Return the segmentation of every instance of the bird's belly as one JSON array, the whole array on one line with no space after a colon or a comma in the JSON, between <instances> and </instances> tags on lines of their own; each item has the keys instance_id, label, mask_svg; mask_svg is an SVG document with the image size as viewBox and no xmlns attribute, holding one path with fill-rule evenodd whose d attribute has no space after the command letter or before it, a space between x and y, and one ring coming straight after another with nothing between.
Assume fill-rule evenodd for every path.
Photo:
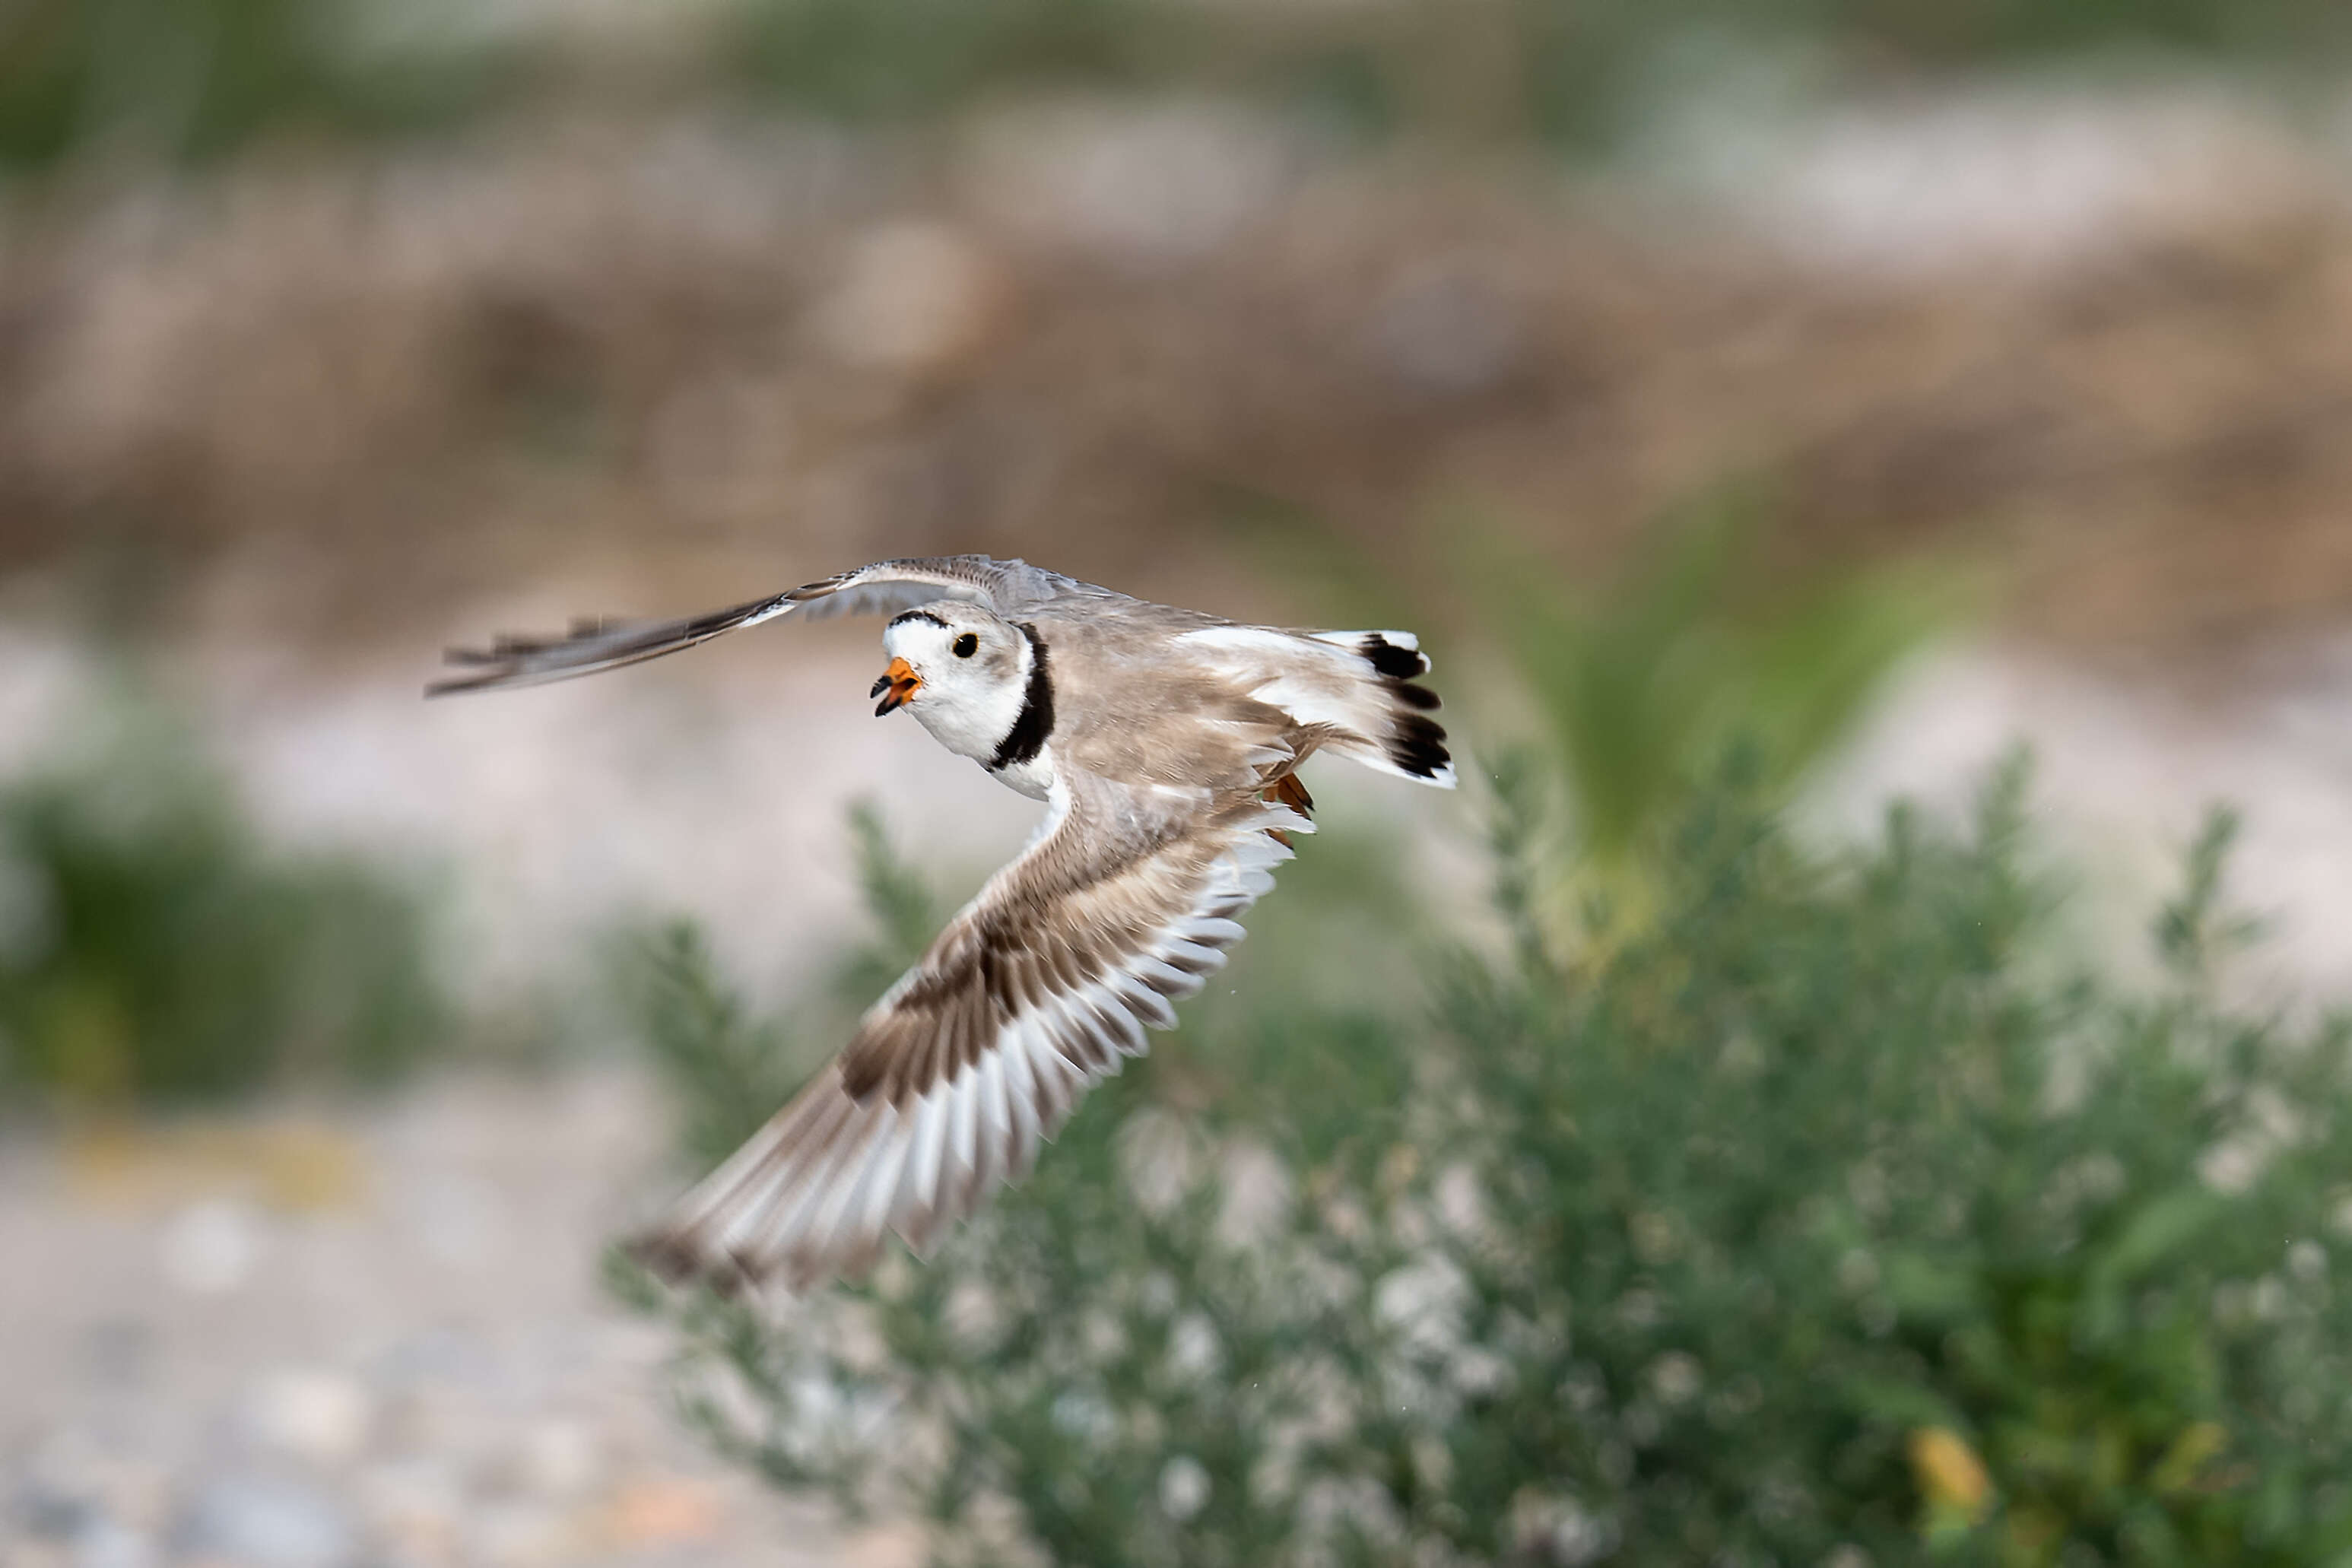
<instances>
[{"instance_id":1,"label":"bird's belly","mask_svg":"<svg viewBox=\"0 0 2352 1568\"><path fill-rule=\"evenodd\" d=\"M1040 750L1034 757L1024 762L990 770L992 775L1017 792L1038 800L1046 800L1055 781L1055 774L1052 748L1048 746Z\"/></svg>"}]
</instances>

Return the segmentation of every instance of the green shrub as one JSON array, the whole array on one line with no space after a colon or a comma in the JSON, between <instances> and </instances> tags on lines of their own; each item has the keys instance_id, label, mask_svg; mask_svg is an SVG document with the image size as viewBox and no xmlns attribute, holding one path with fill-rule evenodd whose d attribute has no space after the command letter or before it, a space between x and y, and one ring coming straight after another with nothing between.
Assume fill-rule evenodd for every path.
<instances>
[{"instance_id":1,"label":"green shrub","mask_svg":"<svg viewBox=\"0 0 2352 1568\"><path fill-rule=\"evenodd\" d=\"M457 46L399 57L362 58L349 39L362 7L323 0L23 0L0 9L0 168L40 169L84 153L199 160L229 153L267 133L289 131L363 132L422 127L472 110L515 76L515 64L492 48Z\"/></svg>"},{"instance_id":2,"label":"green shrub","mask_svg":"<svg viewBox=\"0 0 2352 1568\"><path fill-rule=\"evenodd\" d=\"M936 1522L940 1560L1107 1565L1452 1563L2191 1564L2352 1563L2352 1220L2346 1025L2299 1026L2228 1008L2210 990L2216 957L2243 934L2217 907L2226 823L2198 846L2188 891L2158 922L2171 976L2160 994L2131 995L2056 957L2049 889L2025 847L2021 768L2000 775L1966 835L1895 812L1874 845L1837 855L1801 847L1757 802L1756 768L1702 793L1658 852L1654 918L1562 953L1532 918L1517 855L1538 839L1536 768L1502 770L1496 908L1518 936L1511 962L1435 955L1431 1005L1296 1000L1273 973L1097 1090L1029 1180L922 1266L895 1255L870 1283L774 1309L655 1291L617 1264L614 1281L678 1328L680 1398L725 1450L784 1485L829 1484L852 1506L917 1510ZM1260 910L1317 917L1293 886Z\"/></svg>"},{"instance_id":3,"label":"green shrub","mask_svg":"<svg viewBox=\"0 0 2352 1568\"><path fill-rule=\"evenodd\" d=\"M2327 0L1661 0L1645 5L1583 0L1386 0L1344 7L1205 8L1181 0L730 0L713 15L680 18L682 31L708 28L705 75L802 112L915 121L1034 87L1205 90L1297 107L1372 134L1409 131L1593 146L1639 122L1643 96L1687 56L1769 54L1790 44L1859 79L2125 52L2294 63L2328 58L2352 39L2343 6ZM41 169L84 155L203 159L273 136L372 134L458 123L498 102L614 93L614 62L580 61L563 29L463 5L416 5L397 0L17 0L0 9L0 168ZM677 90L672 66L653 64L643 86L662 96Z\"/></svg>"},{"instance_id":4,"label":"green shrub","mask_svg":"<svg viewBox=\"0 0 2352 1568\"><path fill-rule=\"evenodd\" d=\"M1916 565L1813 569L1801 578L1767 569L1766 548L1776 516L1769 497L1743 485L1719 484L1652 522L1647 550L1622 581L1573 599L1552 589L1552 574L1517 563L1483 574L1507 595L1490 623L1506 628L1511 668L1524 682L1561 756L1580 857L1608 868L1643 854L1735 737L1751 750L1769 796L1781 798L1843 738L1895 668L1955 619L1959 599L1951 576Z\"/></svg>"},{"instance_id":5,"label":"green shrub","mask_svg":"<svg viewBox=\"0 0 2352 1568\"><path fill-rule=\"evenodd\" d=\"M387 1082L413 1066L443 1037L449 1014L429 964L424 905L418 891L349 857L279 855L260 846L228 787L187 738L152 720L132 719L122 735L89 754L0 784L0 1080L10 1095L96 1107L221 1099L283 1078L326 1084Z\"/></svg>"},{"instance_id":6,"label":"green shrub","mask_svg":"<svg viewBox=\"0 0 2352 1568\"><path fill-rule=\"evenodd\" d=\"M2221 58L2279 64L2329 58L2352 41L2343 8L2326 0L1656 0L1640 5L1587 0L1384 0L1340 8L1207 8L1171 0L739 0L721 29L720 68L777 100L834 116L916 119L1029 88L1202 89L1297 107L1374 135L1405 131L1591 148L1641 122L1644 95L1697 54L1754 58L1803 52L1820 80L1883 81L1889 70L1926 75L2055 60Z\"/></svg>"}]
</instances>

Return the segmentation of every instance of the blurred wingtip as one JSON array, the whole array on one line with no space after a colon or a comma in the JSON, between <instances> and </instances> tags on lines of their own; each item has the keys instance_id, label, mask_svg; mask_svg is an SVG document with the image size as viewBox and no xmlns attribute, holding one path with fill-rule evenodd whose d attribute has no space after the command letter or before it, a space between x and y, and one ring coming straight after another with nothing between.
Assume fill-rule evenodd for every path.
<instances>
[{"instance_id":1,"label":"blurred wingtip","mask_svg":"<svg viewBox=\"0 0 2352 1568\"><path fill-rule=\"evenodd\" d=\"M452 648L445 651L444 663L470 666L489 665L493 668L428 682L422 690L426 700L485 689L505 683L515 672L509 664L482 651Z\"/></svg>"},{"instance_id":2,"label":"blurred wingtip","mask_svg":"<svg viewBox=\"0 0 2352 1568\"><path fill-rule=\"evenodd\" d=\"M738 1254L715 1256L690 1245L674 1232L655 1228L626 1238L622 1245L623 1253L663 1283L673 1288L704 1287L723 1299L736 1300L756 1291L767 1276L751 1258Z\"/></svg>"}]
</instances>

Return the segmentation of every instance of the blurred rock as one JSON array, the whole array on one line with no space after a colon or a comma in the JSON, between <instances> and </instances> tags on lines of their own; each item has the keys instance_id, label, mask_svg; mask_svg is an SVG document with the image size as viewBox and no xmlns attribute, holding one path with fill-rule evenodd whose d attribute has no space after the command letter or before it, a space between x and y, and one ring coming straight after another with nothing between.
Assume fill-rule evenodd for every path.
<instances>
[{"instance_id":1,"label":"blurred rock","mask_svg":"<svg viewBox=\"0 0 2352 1568\"><path fill-rule=\"evenodd\" d=\"M842 1561L829 1510L773 1497L753 1475L719 1468L660 1395L671 1341L660 1325L623 1315L601 1297L589 1260L618 1221L611 1199L646 1170L647 1085L625 1072L595 1088L482 1083L334 1110L320 1121L366 1161L383 1200L289 1215L226 1195L145 1217L148 1188L89 1187L63 1178L72 1155L62 1137L0 1141L0 1241L43 1268L37 1291L0 1291L0 1568L78 1568L86 1560L185 1568L488 1568L494 1563L636 1568L685 1562L832 1568ZM497 1200L496 1239L454 1268L437 1258L431 1215L488 1195ZM178 1252L176 1284L156 1287L158 1246ZM236 1276L243 1288L188 1291ZM131 1190L134 1205L89 1202Z\"/></svg>"},{"instance_id":2,"label":"blurred rock","mask_svg":"<svg viewBox=\"0 0 2352 1568\"><path fill-rule=\"evenodd\" d=\"M494 1258L503 1237L499 1194L487 1184L448 1173L433 1173L407 1184L394 1197L395 1208L425 1254L437 1263L458 1268L477 1268Z\"/></svg>"},{"instance_id":3,"label":"blurred rock","mask_svg":"<svg viewBox=\"0 0 2352 1568\"><path fill-rule=\"evenodd\" d=\"M107 1318L89 1323L82 1338L89 1373L95 1381L114 1385L133 1385L144 1379L152 1369L154 1347L154 1331L149 1323L128 1318Z\"/></svg>"},{"instance_id":4,"label":"blurred rock","mask_svg":"<svg viewBox=\"0 0 2352 1568\"><path fill-rule=\"evenodd\" d=\"M587 1492L600 1478L602 1455L595 1432L583 1422L550 1418L534 1423L524 1435L518 1464L519 1480L530 1491L551 1499L568 1499Z\"/></svg>"},{"instance_id":5,"label":"blurred rock","mask_svg":"<svg viewBox=\"0 0 2352 1568\"><path fill-rule=\"evenodd\" d=\"M237 1290L248 1281L260 1258L264 1243L262 1218L250 1204L225 1198L206 1200L188 1206L168 1223L161 1237L160 1258L164 1279L177 1289L195 1295L217 1295Z\"/></svg>"},{"instance_id":6,"label":"blurred rock","mask_svg":"<svg viewBox=\"0 0 2352 1568\"><path fill-rule=\"evenodd\" d=\"M504 1500L476 1510L466 1520L464 1560L485 1568L539 1568L570 1558L575 1534L565 1515L541 1503Z\"/></svg>"},{"instance_id":7,"label":"blurred rock","mask_svg":"<svg viewBox=\"0 0 2352 1568\"><path fill-rule=\"evenodd\" d=\"M925 1530L910 1523L865 1530L851 1537L843 1546L839 1559L840 1568L918 1568L929 1560L929 1539Z\"/></svg>"},{"instance_id":8,"label":"blurred rock","mask_svg":"<svg viewBox=\"0 0 2352 1568\"><path fill-rule=\"evenodd\" d=\"M97 1516L89 1500L79 1492L61 1488L39 1476L26 1478L10 1500L10 1511L18 1529L34 1537L49 1541L68 1540L75 1536Z\"/></svg>"},{"instance_id":9,"label":"blurred rock","mask_svg":"<svg viewBox=\"0 0 2352 1568\"><path fill-rule=\"evenodd\" d=\"M255 1435L267 1446L318 1466L341 1465L356 1458L365 1447L373 1420L373 1400L366 1388L350 1376L321 1370L289 1369L268 1374L254 1393L247 1415Z\"/></svg>"},{"instance_id":10,"label":"blurred rock","mask_svg":"<svg viewBox=\"0 0 2352 1568\"><path fill-rule=\"evenodd\" d=\"M1018 233L1045 244L1072 246L1126 265L1158 268L1190 261L1219 249L1250 220L1267 212L1301 171L1303 148L1275 123L1234 108L1202 103L1143 106L1070 100L1024 106L984 118L971 134L965 178L983 210Z\"/></svg>"},{"instance_id":11,"label":"blurred rock","mask_svg":"<svg viewBox=\"0 0 2352 1568\"><path fill-rule=\"evenodd\" d=\"M625 1480L614 1493L605 1516L605 1533L615 1545L629 1549L697 1544L711 1540L718 1531L722 1519L717 1497L709 1484L675 1476L653 1476Z\"/></svg>"},{"instance_id":12,"label":"blurred rock","mask_svg":"<svg viewBox=\"0 0 2352 1568\"><path fill-rule=\"evenodd\" d=\"M456 1552L460 1521L467 1510L468 1499L457 1467L440 1457L425 1457L372 1463L359 1476L355 1492L358 1510L373 1541L404 1562L438 1563L451 1560Z\"/></svg>"},{"instance_id":13,"label":"blurred rock","mask_svg":"<svg viewBox=\"0 0 2352 1568\"><path fill-rule=\"evenodd\" d=\"M75 1537L71 1557L72 1568L146 1568L159 1561L155 1549L147 1537L110 1518L91 1521Z\"/></svg>"},{"instance_id":14,"label":"blurred rock","mask_svg":"<svg viewBox=\"0 0 2352 1568\"><path fill-rule=\"evenodd\" d=\"M215 1558L247 1568L341 1568L355 1560L360 1542L351 1521L328 1492L279 1478L252 1475L222 1477L205 1484L194 1497L180 1523L178 1545L184 1555L198 1559Z\"/></svg>"},{"instance_id":15,"label":"blurred rock","mask_svg":"<svg viewBox=\"0 0 2352 1568\"><path fill-rule=\"evenodd\" d=\"M2311 144L2276 102L2219 80L1982 81L1822 110L1816 101L1776 124L1727 123L1701 110L1670 137L1684 174L1745 211L1794 252L1845 268L1919 275L2000 267L2054 268L2188 229L2226 226L2308 207L2336 182L2321 147Z\"/></svg>"}]
</instances>

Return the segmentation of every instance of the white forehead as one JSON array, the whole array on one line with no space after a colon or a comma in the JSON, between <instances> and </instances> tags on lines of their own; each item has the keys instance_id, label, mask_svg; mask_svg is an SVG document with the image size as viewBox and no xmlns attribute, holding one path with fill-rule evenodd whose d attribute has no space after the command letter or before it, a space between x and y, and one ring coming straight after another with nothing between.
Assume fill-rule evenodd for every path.
<instances>
[{"instance_id":1,"label":"white forehead","mask_svg":"<svg viewBox=\"0 0 2352 1568\"><path fill-rule=\"evenodd\" d=\"M896 654L903 649L929 649L943 645L949 638L962 632L984 630L986 616L973 613L970 606L941 605L907 611L893 618L884 628L885 648Z\"/></svg>"}]
</instances>

